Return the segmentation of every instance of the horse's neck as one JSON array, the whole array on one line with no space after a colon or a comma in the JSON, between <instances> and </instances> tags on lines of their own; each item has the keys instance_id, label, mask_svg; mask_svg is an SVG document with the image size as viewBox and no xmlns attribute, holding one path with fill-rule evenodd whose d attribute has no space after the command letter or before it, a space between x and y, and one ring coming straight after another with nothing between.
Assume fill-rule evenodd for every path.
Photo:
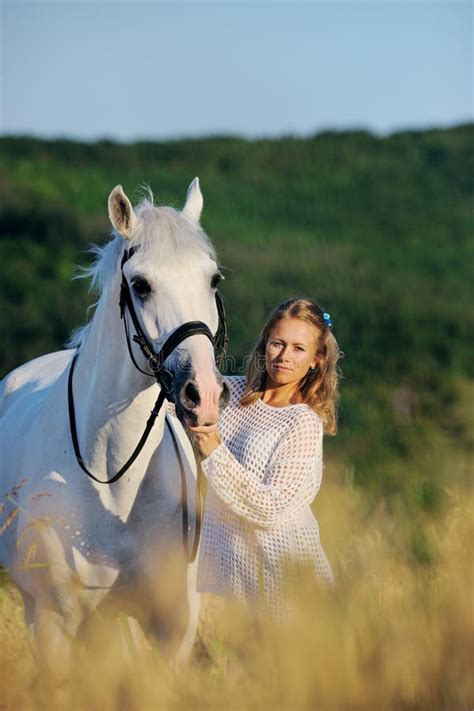
<instances>
[{"instance_id":1,"label":"horse's neck","mask_svg":"<svg viewBox=\"0 0 474 711\"><path fill-rule=\"evenodd\" d=\"M79 356L74 374L74 398L79 442L82 456L90 471L100 479L110 479L128 459L138 443L159 392L155 380L140 373L134 366L129 355L124 332L124 327L119 315L118 294L111 292L98 306L85 341L81 346ZM163 408L154 428L153 435L130 470L131 478L126 475L118 482L106 487L98 485L102 497L109 499L116 504L124 516L145 473L152 453L161 439L164 421ZM139 354L138 359L143 360Z\"/></svg>"},{"instance_id":2,"label":"horse's neck","mask_svg":"<svg viewBox=\"0 0 474 711\"><path fill-rule=\"evenodd\" d=\"M155 383L153 379L144 375L134 367L127 348L123 322L120 318L118 305L114 294L109 294L99 304L89 329L86 340L81 346L74 379L81 385L80 394L83 407L88 399L91 408L96 409L97 399L105 398L104 404L109 407L112 403L133 398L146 391ZM143 360L140 354L137 360Z\"/></svg>"}]
</instances>

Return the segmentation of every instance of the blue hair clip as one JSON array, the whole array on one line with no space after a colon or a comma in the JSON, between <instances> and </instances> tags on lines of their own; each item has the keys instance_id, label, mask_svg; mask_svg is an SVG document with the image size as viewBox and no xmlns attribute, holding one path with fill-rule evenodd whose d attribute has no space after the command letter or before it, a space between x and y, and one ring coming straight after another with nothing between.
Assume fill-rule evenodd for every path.
<instances>
[{"instance_id":1,"label":"blue hair clip","mask_svg":"<svg viewBox=\"0 0 474 711\"><path fill-rule=\"evenodd\" d=\"M330 314L326 312L323 312L322 317L325 323L328 327L330 327L332 326L332 322Z\"/></svg>"}]
</instances>

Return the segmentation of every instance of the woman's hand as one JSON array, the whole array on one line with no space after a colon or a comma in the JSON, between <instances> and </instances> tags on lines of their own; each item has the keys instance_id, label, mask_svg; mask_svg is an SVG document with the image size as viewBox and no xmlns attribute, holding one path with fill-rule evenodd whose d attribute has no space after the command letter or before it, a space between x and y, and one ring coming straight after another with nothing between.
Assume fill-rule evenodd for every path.
<instances>
[{"instance_id":1,"label":"woman's hand","mask_svg":"<svg viewBox=\"0 0 474 711\"><path fill-rule=\"evenodd\" d=\"M212 425L194 426L188 426L189 431L193 433L193 441L203 459L209 456L220 444L222 440L218 428L218 424Z\"/></svg>"}]
</instances>

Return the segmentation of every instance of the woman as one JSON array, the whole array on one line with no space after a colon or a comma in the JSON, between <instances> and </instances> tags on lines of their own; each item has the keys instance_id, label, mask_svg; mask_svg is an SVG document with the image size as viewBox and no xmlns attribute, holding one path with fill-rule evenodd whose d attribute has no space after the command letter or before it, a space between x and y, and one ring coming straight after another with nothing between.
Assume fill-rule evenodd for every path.
<instances>
[{"instance_id":1,"label":"woman","mask_svg":"<svg viewBox=\"0 0 474 711\"><path fill-rule=\"evenodd\" d=\"M331 330L331 319L314 300L293 298L275 308L264 328L250 361L247 377L229 377L232 392L230 404L223 413L218 426L190 427L202 458L202 468L209 480L198 574L199 591L233 597L252 604L263 598L267 611L278 617L285 614L284 592L289 561L310 565L320 586L333 584L333 575L319 540L319 528L310 506L322 482L322 433L336 434L336 405L338 394L338 374L336 368L340 352Z\"/></svg>"}]
</instances>

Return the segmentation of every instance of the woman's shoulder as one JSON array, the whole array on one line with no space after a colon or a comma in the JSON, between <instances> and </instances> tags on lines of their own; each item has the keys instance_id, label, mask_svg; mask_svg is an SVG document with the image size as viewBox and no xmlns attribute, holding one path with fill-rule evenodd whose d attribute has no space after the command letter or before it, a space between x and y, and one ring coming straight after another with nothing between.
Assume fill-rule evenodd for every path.
<instances>
[{"instance_id":1,"label":"woman's shoulder","mask_svg":"<svg viewBox=\"0 0 474 711\"><path fill-rule=\"evenodd\" d=\"M291 427L299 429L303 428L313 435L318 436L323 434L324 426L322 418L307 404L300 404L302 405L291 406L287 409L291 411Z\"/></svg>"}]
</instances>

